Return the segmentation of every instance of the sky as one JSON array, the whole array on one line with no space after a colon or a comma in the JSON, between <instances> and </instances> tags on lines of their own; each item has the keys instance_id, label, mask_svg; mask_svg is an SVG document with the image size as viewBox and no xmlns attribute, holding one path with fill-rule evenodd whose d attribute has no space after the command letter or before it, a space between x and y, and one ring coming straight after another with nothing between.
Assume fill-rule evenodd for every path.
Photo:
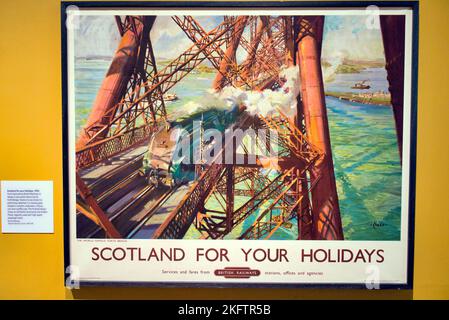
<instances>
[{"instance_id":1,"label":"sky","mask_svg":"<svg viewBox=\"0 0 449 320\"><path fill-rule=\"evenodd\" d=\"M384 59L382 39L378 21L369 21L367 16L327 16L325 20L323 39L322 55L323 59L330 61L340 60L344 58L363 60L375 60ZM77 57L100 56L107 56L112 57L118 45L120 38L115 21L113 16L81 16L75 38L75 53ZM155 54L158 59L174 59L193 44L170 17L158 17L151 32L151 37ZM206 17L195 17L203 28L208 31L212 29L222 21L222 17Z\"/></svg>"},{"instance_id":2,"label":"sky","mask_svg":"<svg viewBox=\"0 0 449 320\"><path fill-rule=\"evenodd\" d=\"M193 44L193 43L170 17L158 17L152 29L151 38L154 44L154 53L161 58L172 59L177 57ZM215 17L194 17L198 22L206 31L210 31L223 21L223 16L217 16Z\"/></svg>"},{"instance_id":3,"label":"sky","mask_svg":"<svg viewBox=\"0 0 449 320\"><path fill-rule=\"evenodd\" d=\"M384 52L379 20L377 16L373 22L368 16L330 16L325 18L323 37L322 55L324 59L333 60L340 57L344 58L364 60L384 60Z\"/></svg>"}]
</instances>

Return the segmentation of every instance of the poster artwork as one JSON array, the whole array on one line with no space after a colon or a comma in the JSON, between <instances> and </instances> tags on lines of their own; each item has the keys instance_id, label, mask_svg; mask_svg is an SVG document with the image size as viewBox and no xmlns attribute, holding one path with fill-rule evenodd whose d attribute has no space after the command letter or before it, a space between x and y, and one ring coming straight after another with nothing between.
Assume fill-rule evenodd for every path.
<instances>
[{"instance_id":1,"label":"poster artwork","mask_svg":"<svg viewBox=\"0 0 449 320\"><path fill-rule=\"evenodd\" d=\"M409 184L412 95L412 8L354 8L350 10L286 8L282 16L274 9L197 10L193 9L86 9L72 6L68 8L67 38L69 187L70 265L76 266L80 282L235 284L305 285L310 284L350 284L374 287L381 285L404 285L408 284Z\"/></svg>"}]
</instances>

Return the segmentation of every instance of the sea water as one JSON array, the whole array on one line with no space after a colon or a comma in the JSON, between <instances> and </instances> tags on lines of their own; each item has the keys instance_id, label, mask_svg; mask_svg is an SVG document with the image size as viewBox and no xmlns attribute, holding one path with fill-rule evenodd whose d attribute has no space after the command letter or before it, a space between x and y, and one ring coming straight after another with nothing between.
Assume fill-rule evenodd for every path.
<instances>
[{"instance_id":1,"label":"sea water","mask_svg":"<svg viewBox=\"0 0 449 320\"><path fill-rule=\"evenodd\" d=\"M390 107L354 103L328 97L326 100L338 194L345 239L350 240L400 240L400 231L401 167L398 150L392 110ZM109 66L110 61L78 59L75 65L75 125L77 134L85 123L99 88ZM175 92L179 100L167 103L166 110L174 117L188 111L190 105L200 101L210 88L214 73L190 73L170 91ZM350 85L371 75L370 79L375 79L375 90L387 90L388 85L384 69L368 69L365 74L346 74L336 78L332 83L326 85L327 90L349 91ZM295 239L297 234L296 221L292 221L292 229L280 228L271 239ZM234 230L227 238L236 238L257 219L257 211ZM198 235L192 227L185 238L194 238ZM243 204L246 199L242 197L235 202Z\"/></svg>"}]
</instances>

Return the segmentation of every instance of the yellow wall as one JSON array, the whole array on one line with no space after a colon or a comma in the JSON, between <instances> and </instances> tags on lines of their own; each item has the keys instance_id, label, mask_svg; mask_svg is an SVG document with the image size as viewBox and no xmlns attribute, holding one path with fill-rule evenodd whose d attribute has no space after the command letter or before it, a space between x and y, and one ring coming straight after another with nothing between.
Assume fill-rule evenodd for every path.
<instances>
[{"instance_id":1,"label":"yellow wall","mask_svg":"<svg viewBox=\"0 0 449 320\"><path fill-rule=\"evenodd\" d=\"M61 112L60 4L58 0L44 0L40 1L20 0L1 2L0 36L0 180L54 180L55 233L50 235L0 234L0 298L161 298L214 298L218 299L257 298L392 298L449 298L449 195L448 191L449 131L449 81L447 68L449 28L447 17L449 13L449 0L421 0L420 16L418 153L417 171L415 289L411 291L304 290L216 289L100 288L86 288L72 292L63 287L63 258Z\"/></svg>"}]
</instances>

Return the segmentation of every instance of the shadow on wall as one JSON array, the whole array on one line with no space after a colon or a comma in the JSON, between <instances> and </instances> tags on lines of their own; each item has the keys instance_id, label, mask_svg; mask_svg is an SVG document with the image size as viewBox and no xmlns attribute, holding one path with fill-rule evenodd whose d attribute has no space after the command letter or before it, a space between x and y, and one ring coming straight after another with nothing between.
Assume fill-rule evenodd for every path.
<instances>
[{"instance_id":1,"label":"shadow on wall","mask_svg":"<svg viewBox=\"0 0 449 320\"><path fill-rule=\"evenodd\" d=\"M340 289L262 289L264 290L249 288L212 288L208 289L200 288L154 288L132 287L85 287L77 290L66 290L66 298L83 299L158 299L162 300L167 299L206 299L221 299L226 300L249 299L253 300L276 299L315 299L328 300L337 299L342 300L346 299L391 300L413 300L413 290L372 290Z\"/></svg>"}]
</instances>

